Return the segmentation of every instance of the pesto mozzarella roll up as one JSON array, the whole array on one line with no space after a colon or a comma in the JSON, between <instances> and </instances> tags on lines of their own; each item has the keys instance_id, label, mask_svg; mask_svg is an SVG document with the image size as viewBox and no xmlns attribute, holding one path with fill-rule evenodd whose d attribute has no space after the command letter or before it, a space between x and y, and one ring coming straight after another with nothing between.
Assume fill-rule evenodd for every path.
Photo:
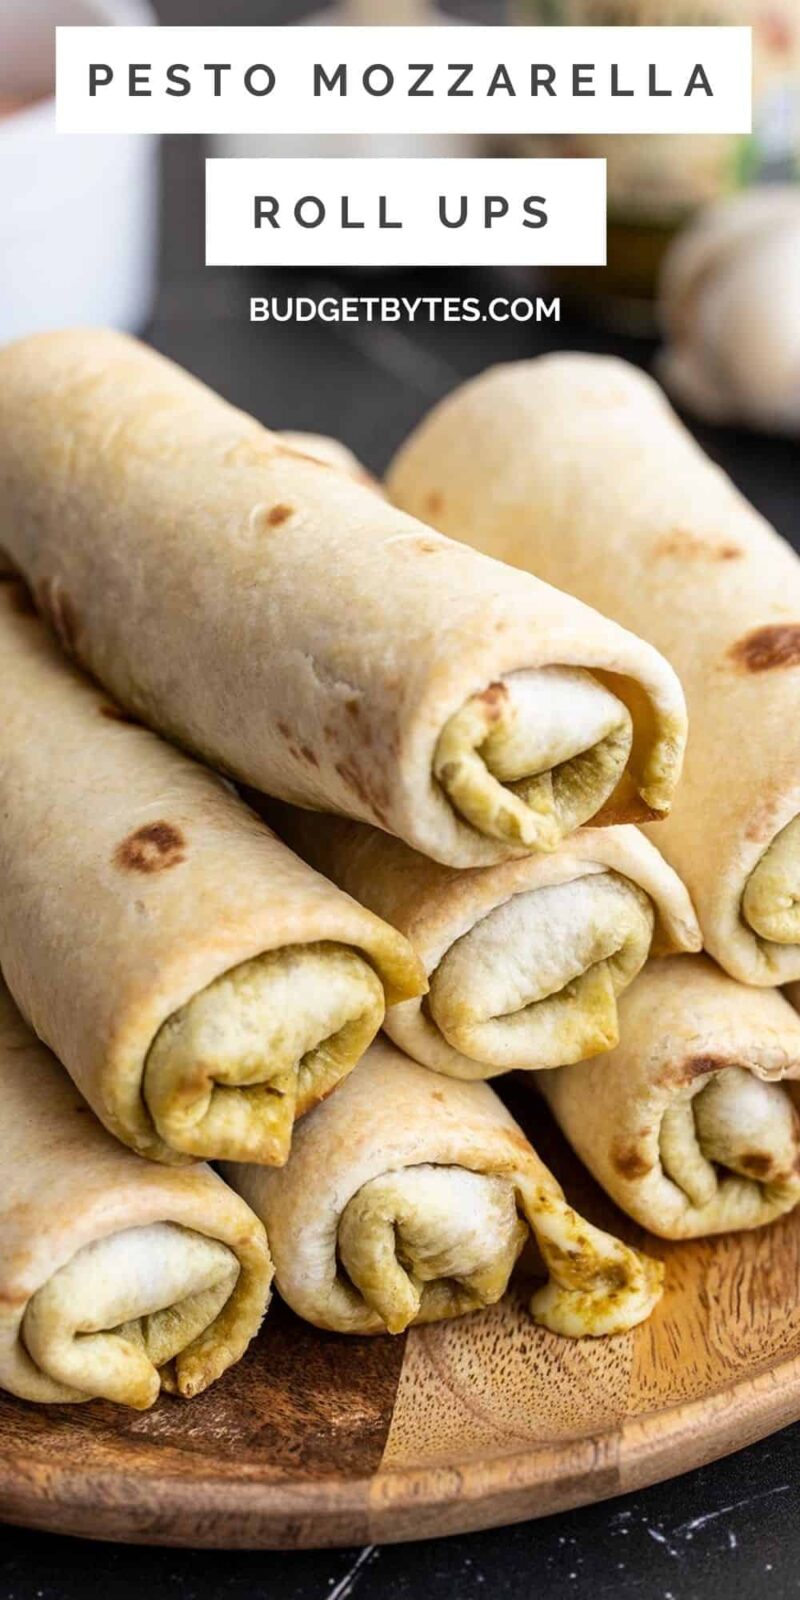
<instances>
[{"instance_id":1,"label":"pesto mozzarella roll up","mask_svg":"<svg viewBox=\"0 0 800 1600\"><path fill-rule=\"evenodd\" d=\"M488 1085L441 1078L407 1059L389 1042L377 1041L336 1096L310 1113L298 1130L290 1162L280 1173L238 1165L224 1167L226 1177L265 1222L276 1267L276 1284L287 1303L306 1320L333 1331L356 1334L397 1333L412 1324L446 1319L490 1304L501 1298L518 1255L529 1236L535 1241L549 1276L530 1301L533 1318L555 1332L574 1337L622 1332L647 1317L660 1296L662 1267L589 1224L568 1205L559 1186Z\"/></svg>"},{"instance_id":2,"label":"pesto mozzarella roll up","mask_svg":"<svg viewBox=\"0 0 800 1600\"><path fill-rule=\"evenodd\" d=\"M654 839L690 891L708 950L731 975L748 984L775 986L800 979L800 721L796 715L800 666L800 560L696 445L650 377L618 360L566 353L500 367L463 386L435 409L400 451L389 473L389 489L398 504L480 550L559 585L644 635L676 668L687 695L691 734L684 774L673 809Z\"/></svg>"},{"instance_id":3,"label":"pesto mozzarella roll up","mask_svg":"<svg viewBox=\"0 0 800 1600\"><path fill-rule=\"evenodd\" d=\"M800 1120L797 1113L797 1086L783 1078L800 1075L800 1020L778 991L748 988L729 978L704 955L649 963L620 1003L621 1042L603 1062L591 1062L543 1075L536 1081L577 1154L620 1207L649 1231L668 1238L688 1238L762 1226L793 1208L800 1198Z\"/></svg>"},{"instance_id":4,"label":"pesto mozzarella roll up","mask_svg":"<svg viewBox=\"0 0 800 1600\"><path fill-rule=\"evenodd\" d=\"M164 1388L188 1397L201 1392L242 1356L259 1326L268 1301L272 1267L263 1226L237 1194L205 1165L179 1172L142 1160L113 1139L95 1120L56 1061L27 1029L4 988L0 988L0 1386L29 1401L62 1403L101 1398L140 1409L149 1407Z\"/></svg>"},{"instance_id":5,"label":"pesto mozzarella roll up","mask_svg":"<svg viewBox=\"0 0 800 1600\"><path fill-rule=\"evenodd\" d=\"M618 1042L618 1000L650 955L700 949L700 934L689 897L678 877L639 830L630 826L578 830L554 852L461 872L433 863L398 841L362 825L272 805L267 812L279 832L302 857L406 936L422 960L429 991L393 1008L383 1025L393 1040L414 1059L435 1070L458 1078L490 1078L509 1070L554 1068L608 1051Z\"/></svg>"},{"instance_id":6,"label":"pesto mozzarella roll up","mask_svg":"<svg viewBox=\"0 0 800 1600\"><path fill-rule=\"evenodd\" d=\"M156 354L116 333L72 331L35 337L0 351L0 539L66 648L135 715L238 779L289 802L369 821L435 859L457 866L486 864L533 850L551 850L582 822L633 821L667 812L679 774L686 732L683 691L657 651L568 596L438 536L347 473L289 446Z\"/></svg>"},{"instance_id":7,"label":"pesto mozzarella roll up","mask_svg":"<svg viewBox=\"0 0 800 1600\"><path fill-rule=\"evenodd\" d=\"M25 1017L63 1063L103 1123L138 1152L165 1161L226 1157L270 1163L285 1161L295 1119L334 1088L364 1051L382 1022L385 1005L418 992L425 980L404 938L318 875L265 828L225 782L131 721L63 659L32 611L21 583L5 581L0 589L0 961L8 986Z\"/></svg>"}]
</instances>

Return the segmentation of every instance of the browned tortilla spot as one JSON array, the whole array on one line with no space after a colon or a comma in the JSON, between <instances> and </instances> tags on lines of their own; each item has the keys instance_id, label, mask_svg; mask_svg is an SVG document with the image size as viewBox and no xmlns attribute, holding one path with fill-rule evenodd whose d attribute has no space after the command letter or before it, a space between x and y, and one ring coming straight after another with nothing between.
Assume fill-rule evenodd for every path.
<instances>
[{"instance_id":1,"label":"browned tortilla spot","mask_svg":"<svg viewBox=\"0 0 800 1600\"><path fill-rule=\"evenodd\" d=\"M754 673L774 669L789 668L800 664L800 623L782 623L762 626L750 632L731 646L729 655L736 665L745 671Z\"/></svg>"},{"instance_id":2,"label":"browned tortilla spot","mask_svg":"<svg viewBox=\"0 0 800 1600\"><path fill-rule=\"evenodd\" d=\"M662 809L653 808L638 794L631 795L624 793L620 795L613 795L604 803L598 816L604 826L633 822L639 824L661 821L667 813Z\"/></svg>"},{"instance_id":3,"label":"browned tortilla spot","mask_svg":"<svg viewBox=\"0 0 800 1600\"><path fill-rule=\"evenodd\" d=\"M776 826L775 819L776 803L780 796L770 796L756 805L745 829L745 838L749 841L754 841L758 842L774 836Z\"/></svg>"},{"instance_id":4,"label":"browned tortilla spot","mask_svg":"<svg viewBox=\"0 0 800 1600\"><path fill-rule=\"evenodd\" d=\"M692 1081L696 1078L707 1076L721 1071L729 1067L733 1064L730 1059L708 1055L688 1056L674 1068L670 1075L671 1080L678 1084L684 1084Z\"/></svg>"},{"instance_id":5,"label":"browned tortilla spot","mask_svg":"<svg viewBox=\"0 0 800 1600\"><path fill-rule=\"evenodd\" d=\"M636 805L636 822L659 821L668 813L663 809L654 808L644 801L642 797L638 796L635 801ZM619 817L621 821L631 818L630 807L626 814ZM605 821L610 821L610 818L606 819L604 807L603 815Z\"/></svg>"},{"instance_id":6,"label":"browned tortilla spot","mask_svg":"<svg viewBox=\"0 0 800 1600\"><path fill-rule=\"evenodd\" d=\"M511 1128L507 1130L507 1143L515 1147L521 1152L527 1154L530 1148L529 1143L524 1134L518 1128ZM548 1209L544 1205L541 1209Z\"/></svg>"},{"instance_id":7,"label":"browned tortilla spot","mask_svg":"<svg viewBox=\"0 0 800 1600\"><path fill-rule=\"evenodd\" d=\"M749 1177L759 1180L763 1180L767 1178L772 1168L772 1161L770 1156L763 1152L750 1152L739 1158L739 1165Z\"/></svg>"},{"instance_id":8,"label":"browned tortilla spot","mask_svg":"<svg viewBox=\"0 0 800 1600\"><path fill-rule=\"evenodd\" d=\"M684 528L674 527L659 538L652 549L656 556L674 557L692 560L725 561L736 559L744 554L741 548L732 542L706 539Z\"/></svg>"},{"instance_id":9,"label":"browned tortilla spot","mask_svg":"<svg viewBox=\"0 0 800 1600\"><path fill-rule=\"evenodd\" d=\"M441 492L437 490L431 490L425 497L424 503L425 509L433 515L436 515L442 512L444 508L444 498Z\"/></svg>"},{"instance_id":10,"label":"browned tortilla spot","mask_svg":"<svg viewBox=\"0 0 800 1600\"><path fill-rule=\"evenodd\" d=\"M382 824L386 825L389 796L385 784L380 783L377 775L372 778L365 773L353 758L335 763L335 770L345 784L349 786Z\"/></svg>"},{"instance_id":11,"label":"browned tortilla spot","mask_svg":"<svg viewBox=\"0 0 800 1600\"><path fill-rule=\"evenodd\" d=\"M291 729L285 721L279 720L277 723L277 729L284 739L289 740L291 739Z\"/></svg>"},{"instance_id":12,"label":"browned tortilla spot","mask_svg":"<svg viewBox=\"0 0 800 1600\"><path fill-rule=\"evenodd\" d=\"M645 1177L652 1170L652 1162L646 1158L636 1146L616 1142L611 1146L610 1156L611 1162L620 1175L631 1180Z\"/></svg>"},{"instance_id":13,"label":"browned tortilla spot","mask_svg":"<svg viewBox=\"0 0 800 1600\"><path fill-rule=\"evenodd\" d=\"M490 721L495 722L502 716L505 705L508 699L508 691L505 684L499 681L491 684L477 697L486 710Z\"/></svg>"},{"instance_id":14,"label":"browned tortilla spot","mask_svg":"<svg viewBox=\"0 0 800 1600\"><path fill-rule=\"evenodd\" d=\"M304 745L300 747L300 754L306 762L316 767L320 766L317 756L308 746Z\"/></svg>"},{"instance_id":15,"label":"browned tortilla spot","mask_svg":"<svg viewBox=\"0 0 800 1600\"><path fill-rule=\"evenodd\" d=\"M351 787L354 791L365 804L369 805L370 801L369 793L361 773L355 763L337 762L335 767L336 772L342 779L344 783Z\"/></svg>"},{"instance_id":16,"label":"browned tortilla spot","mask_svg":"<svg viewBox=\"0 0 800 1600\"><path fill-rule=\"evenodd\" d=\"M186 841L180 829L167 821L157 821L142 826L120 843L114 854L115 864L124 869L150 874L174 867L185 861Z\"/></svg>"},{"instance_id":17,"label":"browned tortilla spot","mask_svg":"<svg viewBox=\"0 0 800 1600\"><path fill-rule=\"evenodd\" d=\"M277 527L283 524L293 513L293 507L284 503L279 503L270 508L266 516L266 520L269 525L273 527Z\"/></svg>"},{"instance_id":18,"label":"browned tortilla spot","mask_svg":"<svg viewBox=\"0 0 800 1600\"><path fill-rule=\"evenodd\" d=\"M424 538L419 538L416 542L415 547L421 553L436 553L441 547L440 542Z\"/></svg>"}]
</instances>

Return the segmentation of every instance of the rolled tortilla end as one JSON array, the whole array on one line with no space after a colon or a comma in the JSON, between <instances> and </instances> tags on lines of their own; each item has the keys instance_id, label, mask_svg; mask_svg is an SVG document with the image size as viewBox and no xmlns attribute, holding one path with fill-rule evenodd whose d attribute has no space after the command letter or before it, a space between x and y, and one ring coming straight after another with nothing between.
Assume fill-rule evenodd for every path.
<instances>
[{"instance_id":1,"label":"rolled tortilla end","mask_svg":"<svg viewBox=\"0 0 800 1600\"><path fill-rule=\"evenodd\" d=\"M512 1070L543 1070L580 1061L612 1049L619 1039L618 1001L651 954L700 949L700 934L688 894L675 873L637 829L627 826L579 830L548 856L540 855L464 873L446 869L374 829L273 805L266 812L276 828L307 861L409 938L428 976L429 992L391 1009L385 1020L386 1031L411 1057L438 1071L461 1078L491 1077Z\"/></svg>"},{"instance_id":2,"label":"rolled tortilla end","mask_svg":"<svg viewBox=\"0 0 800 1600\"><path fill-rule=\"evenodd\" d=\"M726 976L705 956L649 962L621 1003L621 1042L599 1068L594 1062L546 1075L537 1083L574 1149L614 1200L641 1225L666 1238L688 1238L762 1226L793 1208L800 1199L800 1122L795 1085L786 1076L800 1074L800 1020L778 991L745 988Z\"/></svg>"},{"instance_id":3,"label":"rolled tortilla end","mask_svg":"<svg viewBox=\"0 0 800 1600\"><path fill-rule=\"evenodd\" d=\"M426 1164L386 1173L364 1184L343 1210L338 1231L338 1253L345 1273L367 1307L379 1317L390 1333L400 1333L413 1322L432 1321L493 1304L505 1293L512 1269L528 1235L517 1210L513 1186L502 1178L457 1168Z\"/></svg>"},{"instance_id":4,"label":"rolled tortilla end","mask_svg":"<svg viewBox=\"0 0 800 1600\"><path fill-rule=\"evenodd\" d=\"M516 1069L538 1070L584 1059L612 1048L618 1039L617 998L643 964L651 946L655 917L651 903L638 887L609 871L518 893L488 913L446 951L431 978L425 1011L448 1045L462 1055L486 1065L490 1074Z\"/></svg>"},{"instance_id":5,"label":"rolled tortilla end","mask_svg":"<svg viewBox=\"0 0 800 1600\"><path fill-rule=\"evenodd\" d=\"M384 992L379 978L363 958L348 949L329 943L291 947L269 952L221 976L163 1023L147 1055L143 1084L145 1102L159 1137L173 1150L198 1158L240 1159L280 1166L287 1158L295 1119L332 1091L363 1054L384 1019Z\"/></svg>"},{"instance_id":6,"label":"rolled tortilla end","mask_svg":"<svg viewBox=\"0 0 800 1600\"><path fill-rule=\"evenodd\" d=\"M686 734L685 704L677 676L653 648L562 592L448 539L391 505L323 443L300 449L233 408L155 353L116 333L69 330L24 340L0 353L0 538L64 648L133 714L242 783L308 809L350 816L397 836L436 860L465 868L553 847L579 824L645 820L668 811L680 771Z\"/></svg>"},{"instance_id":7,"label":"rolled tortilla end","mask_svg":"<svg viewBox=\"0 0 800 1600\"><path fill-rule=\"evenodd\" d=\"M759 1080L746 1067L730 1066L710 1075L691 1100L666 1107L659 1131L659 1149L663 1170L697 1208L712 1204L718 1194L719 1174L732 1174L760 1186L763 1203L790 1209L800 1197L798 1123L791 1087ZM747 1191L753 1205L760 1197Z\"/></svg>"},{"instance_id":8,"label":"rolled tortilla end","mask_svg":"<svg viewBox=\"0 0 800 1600\"><path fill-rule=\"evenodd\" d=\"M555 666L510 674L470 698L445 724L434 751L433 774L459 817L486 837L529 850L552 850L566 836L599 813L622 781L631 751L634 727L627 707L589 673L580 669ZM348 448L325 436L283 432L280 436L286 444L379 489Z\"/></svg>"},{"instance_id":9,"label":"rolled tortilla end","mask_svg":"<svg viewBox=\"0 0 800 1600\"><path fill-rule=\"evenodd\" d=\"M585 1222L566 1202L559 1186L488 1085L438 1078L381 1040L373 1045L335 1097L309 1114L298 1129L289 1163L280 1172L238 1165L224 1168L228 1178L266 1223L275 1260L277 1288L293 1309L312 1323L339 1332L374 1334L457 1316L495 1303L504 1293L517 1258L529 1237L537 1243L550 1280L531 1302L536 1321L571 1338L622 1331L648 1316L660 1294L661 1268Z\"/></svg>"},{"instance_id":10,"label":"rolled tortilla end","mask_svg":"<svg viewBox=\"0 0 800 1600\"><path fill-rule=\"evenodd\" d=\"M288 1154L294 1123L349 1072L382 1024L385 1007L425 990L422 968L404 937L320 876L270 833L224 781L134 722L63 659L33 612L21 584L0 583L0 874L3 884L0 963L18 1006L66 1068L105 1126L141 1154L168 1162L222 1158L281 1164Z\"/></svg>"},{"instance_id":11,"label":"rolled tortilla end","mask_svg":"<svg viewBox=\"0 0 800 1600\"><path fill-rule=\"evenodd\" d=\"M796 817L777 834L750 873L743 891L741 909L743 919L753 933L769 945L800 946L800 817Z\"/></svg>"},{"instance_id":12,"label":"rolled tortilla end","mask_svg":"<svg viewBox=\"0 0 800 1600\"><path fill-rule=\"evenodd\" d=\"M162 1370L174 1363L175 1373L170 1386L181 1390L181 1359L186 1348L213 1322L228 1301L239 1274L239 1263L229 1247L168 1222L132 1228L85 1246L30 1299L22 1324L22 1341L41 1373L64 1387L145 1410L156 1400L162 1386Z\"/></svg>"},{"instance_id":13,"label":"rolled tortilla end","mask_svg":"<svg viewBox=\"0 0 800 1600\"><path fill-rule=\"evenodd\" d=\"M163 1388L187 1397L201 1392L242 1356L259 1326L268 1303L272 1266L263 1225L211 1169L199 1165L180 1172L141 1160L116 1141L96 1121L56 1061L27 1029L4 989L0 991L0 1089L3 1114L0 1123L0 1385L24 1399L54 1404L100 1398L141 1410L153 1404Z\"/></svg>"},{"instance_id":14,"label":"rolled tortilla end","mask_svg":"<svg viewBox=\"0 0 800 1600\"><path fill-rule=\"evenodd\" d=\"M551 667L509 675L471 698L446 724L436 746L433 772L457 812L480 833L529 850L554 850L563 838L598 814L621 782L632 746L632 722L626 707L585 671Z\"/></svg>"}]
</instances>

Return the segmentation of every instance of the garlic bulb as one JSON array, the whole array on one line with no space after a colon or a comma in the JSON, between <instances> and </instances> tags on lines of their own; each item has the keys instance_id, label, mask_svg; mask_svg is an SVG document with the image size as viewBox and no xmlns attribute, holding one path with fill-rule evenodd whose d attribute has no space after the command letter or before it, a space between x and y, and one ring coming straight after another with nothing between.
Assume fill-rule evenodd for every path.
<instances>
[{"instance_id":1,"label":"garlic bulb","mask_svg":"<svg viewBox=\"0 0 800 1600\"><path fill-rule=\"evenodd\" d=\"M761 430L788 433L800 432L800 186L785 185L752 190L709 207L676 239L665 259L660 286L660 312L667 343L659 364L659 375L678 402L710 421L743 424Z\"/></svg>"}]
</instances>

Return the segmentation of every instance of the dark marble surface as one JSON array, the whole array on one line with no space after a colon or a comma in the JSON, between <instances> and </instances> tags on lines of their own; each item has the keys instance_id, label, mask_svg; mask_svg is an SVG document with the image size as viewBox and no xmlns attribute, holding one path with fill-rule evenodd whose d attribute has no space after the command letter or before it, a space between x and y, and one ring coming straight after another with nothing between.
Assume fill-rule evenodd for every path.
<instances>
[{"instance_id":1,"label":"dark marble surface","mask_svg":"<svg viewBox=\"0 0 800 1600\"><path fill-rule=\"evenodd\" d=\"M546 1520L470 1536L400 1546L286 1554L169 1551L83 1543L0 1528L0 1592L4 1600L82 1600L93 1594L108 1600L297 1600L507 1600L715 1600L786 1600L800 1593L800 1531L797 1514L799 1425L749 1451L640 1494Z\"/></svg>"},{"instance_id":2,"label":"dark marble surface","mask_svg":"<svg viewBox=\"0 0 800 1600\"><path fill-rule=\"evenodd\" d=\"M0 1593L4 1600L83 1600L92 1594L110 1600L351 1600L571 1600L786 1600L800 1593L800 1528L797 1520L799 1424L753 1449L649 1491L554 1518L470 1536L391 1547L296 1553L187 1552L82 1543L0 1528Z\"/></svg>"},{"instance_id":3,"label":"dark marble surface","mask_svg":"<svg viewBox=\"0 0 800 1600\"><path fill-rule=\"evenodd\" d=\"M276 1596L291 1600L481 1600L485 1597L659 1597L663 1600L769 1597L774 1600L800 1593L800 1514L798 1506L799 1425L724 1461L638 1494L541 1522L465 1537L389 1548L289 1554L177 1552L89 1544L0 1527L0 1600L80 1600L94 1592L112 1600L175 1596L177 1600L248 1600ZM559 327L503 329L491 326L249 325L249 296L258 293L503 293L504 279L487 274L448 272L371 276L207 270L202 267L202 151L198 140L169 141L165 153L163 272L159 305L150 333L153 342L235 401L274 425L337 432L375 469L382 468L393 448L424 409L458 380L491 362L558 346L614 351L648 364L653 348L567 319ZM800 542L800 481L796 446L735 433L708 431L702 441L784 533ZM298 7L241 0L162 0L162 19L177 22L289 20Z\"/></svg>"}]
</instances>

